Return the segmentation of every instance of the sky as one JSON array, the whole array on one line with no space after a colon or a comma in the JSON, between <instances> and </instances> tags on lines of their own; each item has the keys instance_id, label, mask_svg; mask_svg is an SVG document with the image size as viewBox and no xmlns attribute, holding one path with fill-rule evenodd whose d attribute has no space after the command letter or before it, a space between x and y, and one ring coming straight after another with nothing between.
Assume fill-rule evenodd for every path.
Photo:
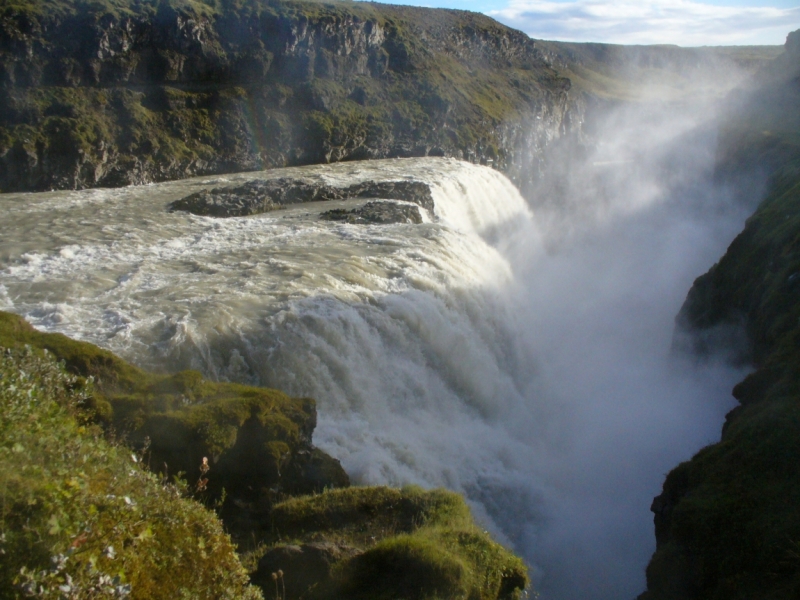
<instances>
[{"instance_id":1,"label":"sky","mask_svg":"<svg viewBox=\"0 0 800 600\"><path fill-rule=\"evenodd\" d=\"M800 29L800 0L529 0L380 0L388 3L471 10L484 13L511 27L521 30L534 38L550 40L628 44L674 44L682 46L725 45L783 45L788 32Z\"/></svg>"}]
</instances>

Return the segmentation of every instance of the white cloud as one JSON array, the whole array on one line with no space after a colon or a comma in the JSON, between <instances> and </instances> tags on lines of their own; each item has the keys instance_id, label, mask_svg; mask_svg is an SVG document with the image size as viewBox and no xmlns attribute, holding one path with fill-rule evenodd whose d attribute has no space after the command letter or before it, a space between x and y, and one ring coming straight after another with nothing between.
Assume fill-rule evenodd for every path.
<instances>
[{"instance_id":1,"label":"white cloud","mask_svg":"<svg viewBox=\"0 0 800 600\"><path fill-rule=\"evenodd\" d=\"M572 0L565 2L549 0L511 0L505 8L487 12L490 16L535 38L568 41L586 41L629 44L676 44L684 46L755 44L783 44L787 33L800 27L800 7L785 8L761 6L716 6L689 0Z\"/></svg>"}]
</instances>

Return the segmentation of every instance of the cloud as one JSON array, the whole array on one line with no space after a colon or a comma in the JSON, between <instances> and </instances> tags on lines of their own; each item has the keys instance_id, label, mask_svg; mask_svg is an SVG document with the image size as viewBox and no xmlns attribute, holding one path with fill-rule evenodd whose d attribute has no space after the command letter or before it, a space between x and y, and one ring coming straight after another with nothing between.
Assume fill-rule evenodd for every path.
<instances>
[{"instance_id":1,"label":"cloud","mask_svg":"<svg viewBox=\"0 0 800 600\"><path fill-rule=\"evenodd\" d=\"M800 27L800 7L785 8L762 6L716 6L689 0L573 0L567 2L550 0L511 0L505 8L486 12L490 16L535 38L552 40L630 44L676 44L684 46L762 44L783 44L787 33Z\"/></svg>"}]
</instances>

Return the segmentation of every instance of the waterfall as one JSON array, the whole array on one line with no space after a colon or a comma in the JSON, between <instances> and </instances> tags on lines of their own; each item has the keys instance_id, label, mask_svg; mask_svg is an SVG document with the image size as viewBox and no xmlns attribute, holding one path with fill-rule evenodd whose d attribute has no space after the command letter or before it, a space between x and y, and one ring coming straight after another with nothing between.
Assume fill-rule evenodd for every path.
<instances>
[{"instance_id":1,"label":"waterfall","mask_svg":"<svg viewBox=\"0 0 800 600\"><path fill-rule=\"evenodd\" d=\"M669 202L650 202L586 232L558 251L546 251L541 223L508 179L491 169L449 159L428 158L344 163L105 190L0 195L0 307L22 314L37 327L97 343L146 368L162 369L196 368L213 378L261 384L317 399L320 416L314 442L341 461L355 483L442 486L464 492L484 525L523 554L545 599L618 598L644 589L643 570L654 544L648 508L665 471L716 432L736 373L723 365L678 368L666 358L671 321L690 282L719 255L743 217L736 212L709 242L708 229L676 216ZM414 179L431 185L436 210L420 224L359 225L319 220L322 210L352 205L352 201L303 204L252 217L222 219L167 212L168 203L198 190L241 183L264 176L301 176L340 186L372 180ZM697 251L688 258L672 260L692 244ZM722 222L712 210L702 222Z\"/></svg>"}]
</instances>

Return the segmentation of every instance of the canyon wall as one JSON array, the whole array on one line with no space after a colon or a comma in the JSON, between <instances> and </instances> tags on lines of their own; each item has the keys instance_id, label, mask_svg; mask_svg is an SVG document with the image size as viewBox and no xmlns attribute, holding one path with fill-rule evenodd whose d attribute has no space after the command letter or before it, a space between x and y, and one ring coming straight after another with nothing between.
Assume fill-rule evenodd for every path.
<instances>
[{"instance_id":1,"label":"canyon wall","mask_svg":"<svg viewBox=\"0 0 800 600\"><path fill-rule=\"evenodd\" d=\"M721 260L695 282L678 317L675 344L692 350L702 361L722 350L732 359L751 363L755 370L732 390L740 404L727 415L720 442L709 446L668 474L661 493L653 502L657 548L647 570L648 591L639 598L646 600L712 598L738 599L795 598L800 592L800 519L798 513L800 470L800 302L800 172L798 59L800 55L800 31L788 36L785 53L757 75L758 87L732 95L720 135L718 177L754 194L746 184L750 177L767 175L767 186L761 204Z\"/></svg>"},{"instance_id":2,"label":"canyon wall","mask_svg":"<svg viewBox=\"0 0 800 600\"><path fill-rule=\"evenodd\" d=\"M451 156L499 168L523 187L541 171L542 149L555 138L581 125L568 101L569 80L558 76L529 37L476 13L361 3L322 3L310 1L234 2L147 1L67 2L60 0L38 0L0 8L0 190L4 192L138 184L202 174L359 159L418 156Z\"/></svg>"}]
</instances>

